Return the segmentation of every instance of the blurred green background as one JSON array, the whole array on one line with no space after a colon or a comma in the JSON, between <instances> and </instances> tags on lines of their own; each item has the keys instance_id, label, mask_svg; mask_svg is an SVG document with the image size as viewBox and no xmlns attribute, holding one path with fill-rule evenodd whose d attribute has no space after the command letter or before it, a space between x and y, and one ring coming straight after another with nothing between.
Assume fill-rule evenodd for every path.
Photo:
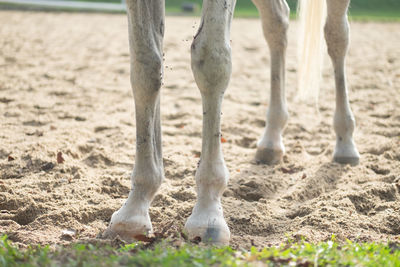
<instances>
[{"instance_id":1,"label":"blurred green background","mask_svg":"<svg viewBox=\"0 0 400 267\"><path fill-rule=\"evenodd\" d=\"M370 20L368 19L389 20L400 20L400 0L351 0L350 15L352 18ZM235 15L241 17L258 17L258 12L250 0L237 0ZM181 14L181 5L188 2L197 3L200 8L201 6L202 0L165 0L166 4L166 12L169 14ZM287 0L294 16L297 4L297 0ZM120 2L120 0L84 0L82 1L103 2Z\"/></svg>"},{"instance_id":2,"label":"blurred green background","mask_svg":"<svg viewBox=\"0 0 400 267\"><path fill-rule=\"evenodd\" d=\"M400 0L352 0L350 8L350 16L355 17L359 19L381 18L382 19L400 19ZM250 0L237 0L236 8L235 12L236 16L245 17L253 17L258 16L258 12ZM201 6L202 0L166 0L166 7L168 12L178 12L180 7L183 2L193 2L197 3ZM295 14L297 5L297 0L287 0L293 14Z\"/></svg>"},{"instance_id":3,"label":"blurred green background","mask_svg":"<svg viewBox=\"0 0 400 267\"><path fill-rule=\"evenodd\" d=\"M392 20L400 21L400 0L351 0L350 10L349 14L352 19L363 20L373 20L394 21ZM165 0L166 4L166 9L167 15L182 15L186 14L191 15L200 15L201 4L203 0ZM258 17L258 12L250 0L237 0L235 15L237 17ZM197 11L193 13L183 13L181 7L183 3L193 3L197 5ZM94 2L117 3L121 3L121 0L68 0L71 1ZM296 12L297 0L287 0L291 9L292 17L294 17Z\"/></svg>"}]
</instances>

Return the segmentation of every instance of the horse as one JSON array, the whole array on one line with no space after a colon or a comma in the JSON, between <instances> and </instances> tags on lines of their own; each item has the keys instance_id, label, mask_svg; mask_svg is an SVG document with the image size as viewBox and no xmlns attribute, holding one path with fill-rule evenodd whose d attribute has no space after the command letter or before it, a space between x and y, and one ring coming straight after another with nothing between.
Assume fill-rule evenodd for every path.
<instances>
[{"instance_id":1,"label":"horse","mask_svg":"<svg viewBox=\"0 0 400 267\"><path fill-rule=\"evenodd\" d=\"M163 77L163 45L165 9L165 0L126 0L127 8L129 39L131 58L131 83L134 95L136 122L136 152L135 163L131 178L132 188L126 201L120 209L113 214L106 233L120 236L123 240L135 240L139 236L150 234L153 230L149 214L149 207L164 178L161 137L160 113L160 93ZM202 146L200 161L195 175L197 198L194 208L184 227L189 238L200 237L203 242L214 244L228 244L230 239L230 230L224 218L221 198L229 178L229 173L224 160L221 148L221 106L224 95L229 83L232 69L230 41L230 31L236 0L203 0L201 22L191 45L191 66L196 83L201 93L203 113ZM334 69L336 92L336 107L334 117L334 128L336 135L336 145L333 157L334 161L343 164L358 164L360 156L353 140L355 121L349 104L345 70L345 60L349 44L349 26L347 14L350 0L300 0L299 5L301 31L303 35L300 39L300 78L299 87L311 87L314 92L320 75L321 53L324 32L328 50ZM270 103L267 113L265 130L257 145L255 160L262 164L275 164L280 162L285 152L282 135L288 120L288 115L285 96L285 57L290 10L286 0L252 0L260 14L264 36L269 47L271 60L271 80Z\"/></svg>"}]
</instances>

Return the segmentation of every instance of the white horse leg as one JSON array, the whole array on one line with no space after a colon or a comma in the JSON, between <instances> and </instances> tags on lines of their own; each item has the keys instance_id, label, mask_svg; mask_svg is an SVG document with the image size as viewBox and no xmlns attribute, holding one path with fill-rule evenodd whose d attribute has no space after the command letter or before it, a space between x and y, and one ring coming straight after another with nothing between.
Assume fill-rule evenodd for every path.
<instances>
[{"instance_id":1,"label":"white horse leg","mask_svg":"<svg viewBox=\"0 0 400 267\"><path fill-rule=\"evenodd\" d=\"M334 160L339 163L346 164L358 164L360 156L353 140L353 133L355 126L355 120L350 107L346 82L345 67L345 58L347 53L349 41L349 27L347 15L347 12L350 0L327 0L328 14L327 21L325 27L325 36L328 48L328 52L331 58L335 72L336 94L336 108L334 118L334 128L337 136L335 152L334 153Z\"/></svg>"},{"instance_id":2,"label":"white horse leg","mask_svg":"<svg viewBox=\"0 0 400 267\"><path fill-rule=\"evenodd\" d=\"M127 0L131 61L131 82L134 94L136 114L136 130L137 136L135 165L131 179L132 183L132 189L124 205L112 216L109 229L110 233L116 233L125 239L133 239L138 235L148 234L153 231L148 211L151 202L163 179L163 165L162 161L159 95L163 73L162 42L164 31L164 0Z\"/></svg>"},{"instance_id":3,"label":"white horse leg","mask_svg":"<svg viewBox=\"0 0 400 267\"><path fill-rule=\"evenodd\" d=\"M285 150L282 140L282 133L286 125L288 118L285 95L285 55L287 44L287 31L289 23L289 8L285 0L252 0L258 9L261 16L264 35L269 46L271 58L271 85L270 102L267 114L266 128L262 137L258 143L256 157L257 162L270 164L274 164L279 162L284 154Z\"/></svg>"},{"instance_id":4,"label":"white horse leg","mask_svg":"<svg viewBox=\"0 0 400 267\"><path fill-rule=\"evenodd\" d=\"M224 93L230 80L231 68L230 26L236 0L203 0L203 7L201 25L191 47L193 73L202 97L203 107L203 137L201 159L196 173L197 199L194 209L185 226L190 238L199 236L204 242L221 243L228 243L230 238L230 232L224 218L221 203L221 197L229 178L229 174L224 161L221 148L221 137L220 128L221 106Z\"/></svg>"}]
</instances>

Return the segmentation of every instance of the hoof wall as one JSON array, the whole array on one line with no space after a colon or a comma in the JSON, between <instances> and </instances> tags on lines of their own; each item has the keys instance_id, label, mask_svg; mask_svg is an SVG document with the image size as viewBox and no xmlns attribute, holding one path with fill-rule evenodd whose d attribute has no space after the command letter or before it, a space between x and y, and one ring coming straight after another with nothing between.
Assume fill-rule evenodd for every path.
<instances>
[{"instance_id":1,"label":"hoof wall","mask_svg":"<svg viewBox=\"0 0 400 267\"><path fill-rule=\"evenodd\" d=\"M126 242L131 243L135 241L141 240L145 237L149 235L151 233L151 229L142 229L138 231L132 231L132 228L128 226L125 224L117 224L110 225L104 232L102 235L102 238L107 239L112 239L118 236L120 239Z\"/></svg>"},{"instance_id":2,"label":"hoof wall","mask_svg":"<svg viewBox=\"0 0 400 267\"><path fill-rule=\"evenodd\" d=\"M284 153L282 150L276 150L265 148L258 148L256 153L255 160L257 163L262 164L272 165L280 163L282 160Z\"/></svg>"},{"instance_id":3,"label":"hoof wall","mask_svg":"<svg viewBox=\"0 0 400 267\"><path fill-rule=\"evenodd\" d=\"M222 214L216 214L211 212L207 212L203 211L191 215L188 219L185 226L185 230L187 233L190 240L197 240L207 244L220 245L228 245L230 238L230 231L228 226L225 221Z\"/></svg>"},{"instance_id":4,"label":"hoof wall","mask_svg":"<svg viewBox=\"0 0 400 267\"><path fill-rule=\"evenodd\" d=\"M335 156L334 159L334 161L340 164L349 164L353 166L355 166L359 164L360 158L358 157L349 157L339 156Z\"/></svg>"},{"instance_id":5,"label":"hoof wall","mask_svg":"<svg viewBox=\"0 0 400 267\"><path fill-rule=\"evenodd\" d=\"M189 235L189 239L200 239L200 241L206 244L219 245L229 245L230 235L229 229L210 227L204 228L206 227L198 227L194 228L190 228L192 229L185 228Z\"/></svg>"}]
</instances>

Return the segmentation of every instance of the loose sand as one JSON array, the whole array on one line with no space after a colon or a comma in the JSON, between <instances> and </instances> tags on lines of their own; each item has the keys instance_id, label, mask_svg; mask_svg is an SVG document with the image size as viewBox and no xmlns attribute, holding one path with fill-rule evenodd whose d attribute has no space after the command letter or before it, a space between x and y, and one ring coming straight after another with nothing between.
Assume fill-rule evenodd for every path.
<instances>
[{"instance_id":1,"label":"loose sand","mask_svg":"<svg viewBox=\"0 0 400 267\"><path fill-rule=\"evenodd\" d=\"M351 102L358 125L355 137L362 158L359 167L342 166L331 161L335 137L331 124L334 106L334 84L330 62L326 60L320 102L320 114L303 104L295 104L296 70L296 22L292 23L287 66L287 86L290 120L284 135L287 153L282 164L273 167L253 164L256 140L262 134L268 102L270 57L257 20L236 19L233 25L232 42L234 67L231 82L224 100L222 130L224 139L223 152L232 178L222 200L226 218L232 232L232 246L239 247L274 245L286 240L286 234L313 242L328 239L335 233L338 240L380 241L400 239L400 23L352 23L352 43L347 65ZM7 233L11 240L24 244L53 244L68 243L62 235L64 229L78 231L74 240L92 238L105 229L112 213L119 208L130 189L129 178L135 156L135 135L134 104L129 82L129 57L126 19L124 15L16 12L0 11L0 233ZM151 207L151 216L156 232L172 222L174 229L181 229L195 202L194 175L201 147L201 100L190 69L190 44L200 19L168 17L166 21L165 54L165 78L162 94L162 115L165 180ZM62 152L63 164L57 163L57 152Z\"/></svg>"}]
</instances>

